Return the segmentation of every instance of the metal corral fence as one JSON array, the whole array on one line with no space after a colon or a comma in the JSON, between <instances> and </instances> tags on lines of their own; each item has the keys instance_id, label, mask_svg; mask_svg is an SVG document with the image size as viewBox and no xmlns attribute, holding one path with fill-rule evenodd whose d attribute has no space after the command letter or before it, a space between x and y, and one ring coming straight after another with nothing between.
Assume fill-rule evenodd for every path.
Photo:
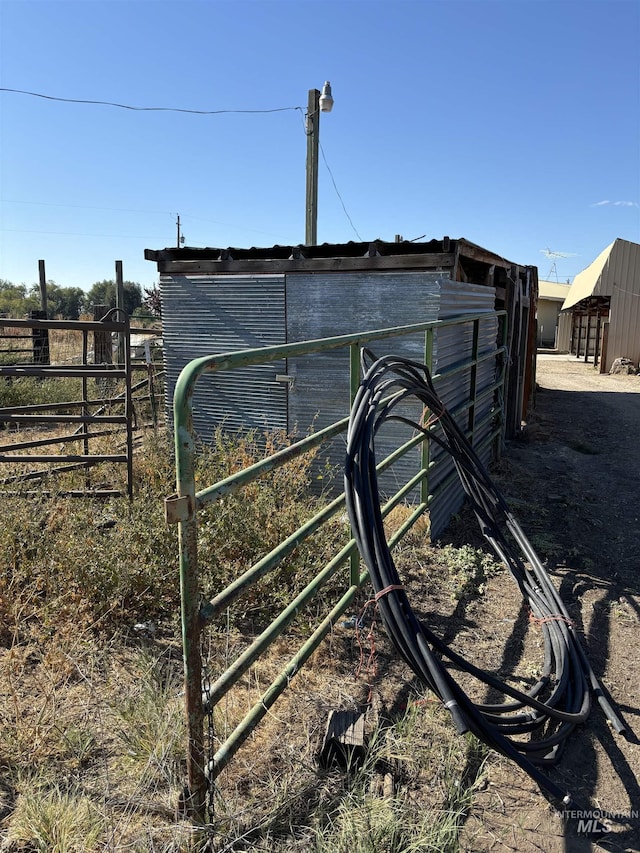
<instances>
[{"instance_id":1,"label":"metal corral fence","mask_svg":"<svg viewBox=\"0 0 640 853\"><path fill-rule=\"evenodd\" d=\"M19 364L50 364L49 330L36 324L22 325L9 320L3 316L0 326L0 365ZM47 319L45 312L40 310L31 310L28 318L32 320Z\"/></svg>"},{"instance_id":2,"label":"metal corral fence","mask_svg":"<svg viewBox=\"0 0 640 853\"><path fill-rule=\"evenodd\" d=\"M105 464L125 468L124 490L131 499L133 492L133 430L148 420L155 426L163 404L157 402L163 380L149 356L135 364L128 317L123 310L103 307L95 320L48 320L33 316L29 319L0 318L0 433L0 461L8 475L0 479L0 494L12 494L17 487L24 493L25 484L80 469L85 471L83 487L55 492L78 496L89 495L108 497L121 494L123 490L101 483L97 489L90 484L89 469ZM145 374L141 380L134 377L140 370Z\"/></svg>"},{"instance_id":3,"label":"metal corral fence","mask_svg":"<svg viewBox=\"0 0 640 853\"><path fill-rule=\"evenodd\" d=\"M335 515L344 512L344 493L332 498L321 510L208 601L202 598L198 550L198 512L239 490L300 455L328 443L347 432L348 410L340 420L213 484L197 490L195 469L198 440L194 431L193 404L194 387L203 375L303 355L319 355L331 350L346 349L349 354L351 401L359 388L361 349L418 332L424 336L424 362L432 371L438 331L455 327L468 330L469 353L432 377L438 390L453 384L464 388L464 395L454 407L445 403L482 457L496 457L500 452L504 428L503 389L507 364L505 311L480 314L341 336L202 357L192 361L181 371L174 392L174 419L177 493L165 499L166 521L178 525L188 747L187 751L188 785L187 810L192 819L203 821L208 804L211 813L213 783L219 774L352 602L368 577L361 567L354 539L347 542L280 613L225 670L212 679L208 671L203 681L202 633L207 624L218 624L224 629L224 613L231 604L274 569L303 542ZM290 660L236 727L214 750L213 735L213 709L331 578L340 580L340 593L329 611L309 633ZM458 477L454 470L445 466L452 460L431 453L431 441L421 432L407 436L378 465L378 471L389 471L396 462L415 448L420 453L417 470L388 497L382 511L385 518L396 506L413 498L408 515L390 536L390 546L395 546L427 510L432 510ZM481 351L481 326L488 321L494 325L493 345ZM204 716L209 718L208 743L204 735ZM413 421L420 421L422 413L418 407Z\"/></svg>"}]
</instances>

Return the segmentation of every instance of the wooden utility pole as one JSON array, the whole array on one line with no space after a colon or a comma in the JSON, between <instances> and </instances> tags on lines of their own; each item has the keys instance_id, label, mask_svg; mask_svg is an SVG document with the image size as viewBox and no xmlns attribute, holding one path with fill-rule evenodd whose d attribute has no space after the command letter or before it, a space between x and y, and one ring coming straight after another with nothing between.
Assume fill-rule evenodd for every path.
<instances>
[{"instance_id":1,"label":"wooden utility pole","mask_svg":"<svg viewBox=\"0 0 640 853\"><path fill-rule=\"evenodd\" d=\"M306 172L306 212L305 245L315 245L317 241L318 178L319 140L320 91L316 89L310 89L308 95L308 106L306 118L307 149Z\"/></svg>"}]
</instances>

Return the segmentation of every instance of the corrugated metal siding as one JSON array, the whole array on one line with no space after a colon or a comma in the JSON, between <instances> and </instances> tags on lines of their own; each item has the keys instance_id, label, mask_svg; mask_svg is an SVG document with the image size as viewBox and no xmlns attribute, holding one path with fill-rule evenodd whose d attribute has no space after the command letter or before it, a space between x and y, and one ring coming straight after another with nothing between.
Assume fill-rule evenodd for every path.
<instances>
[{"instance_id":1,"label":"corrugated metal siding","mask_svg":"<svg viewBox=\"0 0 640 853\"><path fill-rule=\"evenodd\" d=\"M251 276L161 275L160 283L163 306L165 366L167 373L167 400L170 407L178 374L191 359L204 355L396 326L494 310L495 289L483 286L452 281L439 272L377 272L365 273L289 273L285 276ZM349 354L339 350L201 377L194 396L194 425L201 438L207 441L218 424L232 430L252 428L296 430L303 435L310 428L318 429L349 414ZM431 457L439 462L430 477L430 490L437 495L430 512L432 537L440 534L465 499L457 477L450 485L437 489L453 471L453 461L432 442ZM438 328L434 338L434 374L458 364L472 355L473 325ZM390 494L419 471L419 449L413 450L381 476L382 494ZM393 353L424 362L424 334L384 340L374 345L375 355ZM468 370L438 383L438 391L451 411L469 396L470 375ZM413 435L410 427L388 422L377 437L377 456L380 461ZM494 352L497 345L497 320L492 316L480 324L479 353ZM344 458L344 439L337 439L322 455L334 467L340 488ZM478 395L495 381L495 362L492 358L478 367L476 382ZM492 410L494 401L492 396L477 407L476 423ZM409 402L402 413L418 421L422 407ZM291 386L275 382L276 373L291 376ZM467 429L469 416L466 410L460 414L461 427ZM491 448L480 451L484 462L490 462ZM476 435L477 445L488 432L488 428Z\"/></svg>"},{"instance_id":2,"label":"corrugated metal siding","mask_svg":"<svg viewBox=\"0 0 640 853\"><path fill-rule=\"evenodd\" d=\"M287 333L289 341L318 338L434 320L438 318L442 274L421 272L377 272L373 273L288 273L287 278ZM343 350L288 360L288 374L295 378L289 396L289 425L305 432L311 424L317 430L349 414L349 352ZM376 356L392 353L424 362L424 333L376 342L372 346ZM384 494L391 494L419 470L420 451L416 448L381 476L380 487ZM398 424L386 424L376 439L377 459L381 460L411 437L411 429ZM344 462L344 438L339 438L322 450L322 461L327 460L336 471L339 483ZM405 406L402 413L416 420L421 409L417 403Z\"/></svg>"},{"instance_id":3,"label":"corrugated metal siding","mask_svg":"<svg viewBox=\"0 0 640 853\"><path fill-rule=\"evenodd\" d=\"M556 341L556 348L558 352L569 352L571 344L572 318L572 314L569 310L568 312L561 312L558 318L558 329Z\"/></svg>"},{"instance_id":4,"label":"corrugated metal siding","mask_svg":"<svg viewBox=\"0 0 640 853\"><path fill-rule=\"evenodd\" d=\"M315 274L287 274L288 340L322 337L348 333L358 329L373 329L493 311L495 304L495 289L484 286L453 281L438 273ZM336 351L306 358L289 359L287 372L294 379L289 398L289 425L304 432L311 423L317 430L347 415L349 408L349 357L347 352ZM433 442L430 456L437 462L430 476L430 490L438 492L430 512L432 537L439 535L463 503L464 494L458 480L438 491L438 486L454 471L453 460ZM473 325L440 328L434 337L434 373L453 367L472 355ZM382 495L389 495L419 471L420 451L416 447L379 478ZM424 362L424 334L390 339L374 344L375 355L393 353ZM414 434L409 427L394 422L385 424L376 438L376 453L379 462ZM469 396L470 372L466 371L438 383L438 391L448 409L454 409ZM494 352L497 345L497 321L493 316L480 324L479 353ZM339 482L344 461L344 442L342 438L334 441L321 455L336 471ZM478 394L495 381L495 360L489 360L478 367L476 382ZM476 416L477 423L493 408L494 400L490 398L478 405ZM408 403L401 412L414 420L419 420L421 408L417 403ZM484 462L490 462L491 447L480 451ZM467 410L460 416L461 426L468 428L468 414ZM480 443L488 431L477 433L476 443Z\"/></svg>"},{"instance_id":5,"label":"corrugated metal siding","mask_svg":"<svg viewBox=\"0 0 640 853\"><path fill-rule=\"evenodd\" d=\"M609 370L616 357L628 357L637 365L640 361L640 245L617 238L611 251L603 276L602 292L607 295L611 295L610 322L605 371Z\"/></svg>"},{"instance_id":6,"label":"corrugated metal siding","mask_svg":"<svg viewBox=\"0 0 640 853\"><path fill-rule=\"evenodd\" d=\"M165 368L167 380L167 422L172 423L173 393L178 376L187 363L197 357L238 350L285 343L285 276L242 276L162 275L159 279L163 309L163 333ZM195 430L204 441L208 440L217 426L222 425L231 430L256 428L260 430L286 429L286 386L275 381L276 374L285 373L285 364L285 360L203 376L197 383L193 401Z\"/></svg>"},{"instance_id":7,"label":"corrugated metal siding","mask_svg":"<svg viewBox=\"0 0 640 853\"><path fill-rule=\"evenodd\" d=\"M452 458L432 442L431 458L437 463L430 476L430 491L436 495L430 510L430 525L432 538L439 536L447 526L451 518L462 506L465 496L456 474L452 483L444 487L440 485L455 472ZM486 286L442 280L440 319L494 311L495 289ZM473 324L444 327L437 332L437 355L434 373L440 373L470 358L473 350ZM436 389L448 410L453 411L470 397L471 371L466 370L451 377L435 381ZM498 321L493 315L479 323L478 354L482 355L497 350ZM487 359L478 366L476 378L476 396L480 396L496 379L496 359ZM495 407L494 397L490 395L486 400L479 402L475 414L476 425L480 423ZM477 449L490 432L490 425L475 429L474 445ZM491 461L492 449L489 445L477 451L485 466ZM457 422L465 431L469 426L469 411L465 409L458 415Z\"/></svg>"}]
</instances>

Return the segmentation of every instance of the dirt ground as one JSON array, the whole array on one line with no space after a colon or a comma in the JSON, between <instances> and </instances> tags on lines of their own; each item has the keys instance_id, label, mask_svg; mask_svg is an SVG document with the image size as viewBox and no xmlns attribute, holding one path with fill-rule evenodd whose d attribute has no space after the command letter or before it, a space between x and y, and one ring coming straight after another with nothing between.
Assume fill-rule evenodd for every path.
<instances>
[{"instance_id":1,"label":"dirt ground","mask_svg":"<svg viewBox=\"0 0 640 853\"><path fill-rule=\"evenodd\" d=\"M577 833L576 820L563 820L526 775L510 762L495 758L489 761L486 784L474 797L472 812L465 826L461 849L468 851L550 851L640 851L640 843L640 591L640 539L638 489L640 478L640 376L602 376L590 365L566 355L539 354L535 408L521 440L511 442L496 479L529 538L552 575L579 630L589 660L628 727L626 735L615 734L595 701L588 721L572 734L559 763L548 775L573 795L575 809L598 810L607 816L611 832L600 840ZM478 626L495 623L494 644L509 643L510 620L503 618L511 603L504 598L504 580L493 580L484 599L475 603L467 621ZM516 596L511 602L518 616Z\"/></svg>"},{"instance_id":2,"label":"dirt ground","mask_svg":"<svg viewBox=\"0 0 640 853\"><path fill-rule=\"evenodd\" d=\"M514 764L491 753L482 767L470 751L462 755L459 785L469 789L470 797L459 848L463 853L640 851L640 539L638 489L640 478L640 376L607 376L572 357L542 354L538 360L536 404L520 440L512 441L492 475L560 590L593 668L627 725L626 736L612 731L596 701L587 722L572 733L558 765L548 770L549 776L573 797L575 808L607 817L612 832L598 841L577 833L577 821L563 819L530 778ZM298 795L302 830L319 792L315 755L322 738L329 709L364 706L370 686L380 701L380 715L391 721L403 716L409 696L420 695L412 674L385 640L382 625L378 630L379 673L372 679L353 676L363 649L355 643L353 627L340 623L314 659L315 666L304 667L246 749L220 780L220 800L231 815L242 814L236 836L242 841L245 819L256 845L224 843L224 849L271 849L269 832L278 816L263 826L246 804L262 792L263 801L273 797L271 777L282 777L283 767L303 776ZM504 570L490 577L473 595L452 598L438 554L446 539L435 548L416 544L423 534L417 533L406 549L403 580L417 614L459 652L482 668L526 684L535 679L542 654L539 628L529 622L519 592ZM40 663L28 664L29 647L23 648L27 680L20 681L20 714L15 714L30 745L31 731L45 730L46 714L58 713L66 681L43 692ZM72 683L73 690L87 689L85 704L69 693L79 714L76 728L88 726L87 717L111 720L114 697L102 695L96 685L137 682L127 657L108 683L101 673ZM448 808L437 772L419 779L411 790L423 811ZM452 545L484 545L477 523L462 514L448 535ZM255 671L247 687L258 695L290 657L283 644L269 663L271 671ZM0 792L0 818L12 812L16 791ZM167 650L151 640L135 639L160 660ZM163 807L172 817L176 796L162 788ZM312 850L303 832L291 850ZM165 818L153 817L158 835L167 829ZM292 777L287 775L277 789L284 796ZM450 722L443 711L444 723L432 734L435 739ZM180 670L178 643L170 660ZM91 759L87 766L102 767L103 756ZM297 804L282 811L289 820ZM52 715L51 730L59 728ZM13 706L4 716L12 720Z\"/></svg>"}]
</instances>

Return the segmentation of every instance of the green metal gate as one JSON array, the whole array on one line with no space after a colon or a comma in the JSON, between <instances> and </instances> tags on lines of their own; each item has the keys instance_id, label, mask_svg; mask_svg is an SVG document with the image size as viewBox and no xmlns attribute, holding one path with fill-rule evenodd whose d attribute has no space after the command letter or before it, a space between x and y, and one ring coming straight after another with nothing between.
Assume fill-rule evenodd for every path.
<instances>
[{"instance_id":1,"label":"green metal gate","mask_svg":"<svg viewBox=\"0 0 640 853\"><path fill-rule=\"evenodd\" d=\"M313 579L213 683L207 682L204 692L201 635L205 626L219 620L227 607L262 577L273 571L286 556L336 514L344 511L344 493L336 497L265 556L207 601L202 598L198 556L198 512L304 453L347 431L348 414L334 423L216 483L196 491L195 471L196 439L193 427L192 394L202 374L342 348L349 350L351 400L359 387L361 348L383 340L418 333L424 333L424 361L431 371L435 334L446 325L472 324L472 354L447 370L432 376L436 385L448 377L464 376L470 393L451 413L458 419L477 450L491 446L494 457L499 456L504 434L503 398L507 358L505 312L489 312L443 320L198 358L190 362L179 375L174 394L174 429L177 492L165 500L166 521L178 524L182 623L187 723L188 814L199 823L205 819L207 790L298 671L331 630L366 581L353 538L320 569ZM237 681L243 676L326 582L343 570L343 592L274 680L213 755L205 747L204 720ZM430 491L429 482L434 473L429 440L420 432L379 463L378 471L385 470L412 448L420 447L420 471L397 489L382 509L384 516L411 495L418 496L410 513L389 540L392 547L398 543L450 483L451 478L438 482L438 491ZM497 317L499 333L494 350L478 353L479 323ZM494 381L480 389L477 382L478 366L489 359L495 361ZM488 415L477 416L478 408L491 399Z\"/></svg>"}]
</instances>

